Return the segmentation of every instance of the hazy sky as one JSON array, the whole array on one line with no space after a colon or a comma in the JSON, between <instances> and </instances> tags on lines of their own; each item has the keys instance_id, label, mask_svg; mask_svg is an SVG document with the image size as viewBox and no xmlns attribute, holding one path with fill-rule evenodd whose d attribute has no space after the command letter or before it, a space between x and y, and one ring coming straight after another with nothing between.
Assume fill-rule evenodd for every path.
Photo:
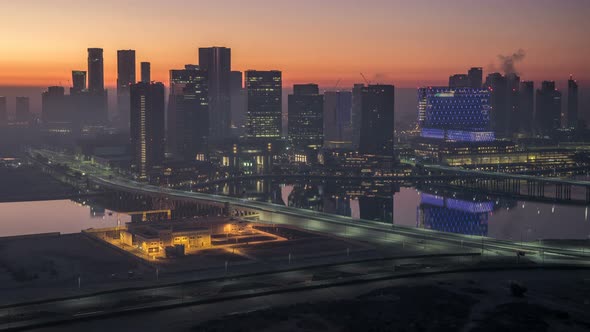
<instances>
[{"instance_id":1,"label":"hazy sky","mask_svg":"<svg viewBox=\"0 0 590 332\"><path fill-rule=\"evenodd\" d=\"M116 49L136 49L138 61L152 61L152 79L167 82L168 69L181 67L186 63L198 63L197 48L214 45L232 47L232 67L237 70L256 69L278 69L283 71L286 85L301 82L317 82L324 85L332 85L340 78L344 87L362 79L358 73L362 72L373 82L389 82L406 87L446 82L450 73L466 71L469 66L482 66L487 71L498 65L497 56L523 49L527 56L517 67L524 79L539 80L543 79L564 80L571 72L580 80L590 80L590 0L499 0L489 1L467 0L398 1L390 0L165 0L12 0L0 1L0 32L0 85L69 86L71 69L86 69L86 47L102 47L105 51L105 77L107 85L114 86L116 78Z\"/></svg>"}]
</instances>

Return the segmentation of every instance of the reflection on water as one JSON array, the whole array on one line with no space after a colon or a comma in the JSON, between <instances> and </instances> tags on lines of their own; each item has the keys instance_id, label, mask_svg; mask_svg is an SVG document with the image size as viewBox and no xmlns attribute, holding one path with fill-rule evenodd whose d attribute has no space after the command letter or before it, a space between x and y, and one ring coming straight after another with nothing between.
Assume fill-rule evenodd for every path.
<instances>
[{"instance_id":1,"label":"reflection on water","mask_svg":"<svg viewBox=\"0 0 590 332\"><path fill-rule=\"evenodd\" d=\"M282 183L266 180L256 180L228 184L205 190L207 192L269 202L347 216L357 219L374 220L403 226L425 228L440 231L490 237L501 239L519 241L534 241L544 239L590 239L590 224L587 207L520 201L500 197L484 196L426 188L399 187L395 184L352 181L313 181Z\"/></svg>"},{"instance_id":2,"label":"reflection on water","mask_svg":"<svg viewBox=\"0 0 590 332\"><path fill-rule=\"evenodd\" d=\"M0 236L10 236L42 233L59 232L64 234L69 233L77 233L84 229L95 228L115 227L119 221L122 225L130 220L129 216L110 211L97 206L88 206L81 203L68 200L55 200L53 201L18 202L14 203L0 203Z\"/></svg>"}]
</instances>

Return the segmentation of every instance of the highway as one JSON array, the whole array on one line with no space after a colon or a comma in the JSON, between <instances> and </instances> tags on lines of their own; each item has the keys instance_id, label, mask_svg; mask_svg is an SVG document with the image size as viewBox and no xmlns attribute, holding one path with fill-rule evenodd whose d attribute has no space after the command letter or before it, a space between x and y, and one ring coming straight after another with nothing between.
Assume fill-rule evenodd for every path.
<instances>
[{"instance_id":1,"label":"highway","mask_svg":"<svg viewBox=\"0 0 590 332\"><path fill-rule=\"evenodd\" d=\"M270 203L196 192L191 192L156 186L138 182L125 178L91 163L77 161L71 156L44 150L35 150L31 153L38 153L56 163L66 164L70 167L79 171L93 181L104 186L125 191L158 195L163 195L183 199L191 199L222 204L228 203L233 207L240 207L259 210L261 221L271 224L283 224L371 243L382 246L396 246L408 244L421 245L425 253L456 252L461 249L466 252L481 251L481 254L515 256L517 252L523 252L540 261L549 256L563 257L564 260L581 259L585 261L590 257L590 250L575 248L548 246L538 242L526 243L497 240L485 237L439 232L426 229L402 227L369 220L360 220L349 217L325 213Z\"/></svg>"}]
</instances>

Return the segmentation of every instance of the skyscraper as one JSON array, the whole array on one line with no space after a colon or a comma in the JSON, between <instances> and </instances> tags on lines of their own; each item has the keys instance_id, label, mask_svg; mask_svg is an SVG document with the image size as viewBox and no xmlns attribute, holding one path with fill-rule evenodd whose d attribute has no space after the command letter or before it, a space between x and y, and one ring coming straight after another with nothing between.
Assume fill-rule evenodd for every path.
<instances>
[{"instance_id":1,"label":"skyscraper","mask_svg":"<svg viewBox=\"0 0 590 332\"><path fill-rule=\"evenodd\" d=\"M386 156L393 156L394 152L394 113L395 89L393 85L370 85L362 89L362 119L360 137L359 152L363 154Z\"/></svg>"},{"instance_id":2,"label":"skyscraper","mask_svg":"<svg viewBox=\"0 0 590 332\"><path fill-rule=\"evenodd\" d=\"M141 82L146 83L150 83L151 81L151 63L149 62L141 62Z\"/></svg>"},{"instance_id":3,"label":"skyscraper","mask_svg":"<svg viewBox=\"0 0 590 332\"><path fill-rule=\"evenodd\" d=\"M567 114L567 119L568 127L572 128L576 128L578 123L578 85L571 75L568 81L568 98L567 105L568 109Z\"/></svg>"},{"instance_id":4,"label":"skyscraper","mask_svg":"<svg viewBox=\"0 0 590 332\"><path fill-rule=\"evenodd\" d=\"M505 136L509 135L510 115L511 115L509 103L508 82L506 77L499 73L491 73L486 77L485 88L489 90L491 95L491 126L493 131L500 136Z\"/></svg>"},{"instance_id":5,"label":"skyscraper","mask_svg":"<svg viewBox=\"0 0 590 332\"><path fill-rule=\"evenodd\" d=\"M231 106L232 128L235 127L237 131L236 134L238 135L242 134L242 127L246 125L247 114L246 95L243 86L243 77L242 72L238 71L231 71L230 76L230 92Z\"/></svg>"},{"instance_id":6,"label":"skyscraper","mask_svg":"<svg viewBox=\"0 0 590 332\"><path fill-rule=\"evenodd\" d=\"M212 138L224 138L230 136L231 116L230 85L231 57L231 49L222 47L199 48L199 67L207 71L209 78L209 93L210 133Z\"/></svg>"},{"instance_id":7,"label":"skyscraper","mask_svg":"<svg viewBox=\"0 0 590 332\"><path fill-rule=\"evenodd\" d=\"M352 142L351 114L352 110L352 93L349 91L326 91L324 94L324 134L326 142Z\"/></svg>"},{"instance_id":8,"label":"skyscraper","mask_svg":"<svg viewBox=\"0 0 590 332\"><path fill-rule=\"evenodd\" d=\"M362 89L364 88L364 84L354 84L352 91L352 97L351 118L352 136L353 146L358 149L360 141L360 133L362 118Z\"/></svg>"},{"instance_id":9,"label":"skyscraper","mask_svg":"<svg viewBox=\"0 0 590 332\"><path fill-rule=\"evenodd\" d=\"M460 88L467 87L469 86L468 75L466 74L455 74L449 77L449 87L454 88Z\"/></svg>"},{"instance_id":10,"label":"skyscraper","mask_svg":"<svg viewBox=\"0 0 590 332\"><path fill-rule=\"evenodd\" d=\"M73 85L70 89L70 94L79 94L87 89L86 84L86 71L85 71L76 70L72 71L72 81Z\"/></svg>"},{"instance_id":11,"label":"skyscraper","mask_svg":"<svg viewBox=\"0 0 590 332\"><path fill-rule=\"evenodd\" d=\"M86 101L86 107L82 111L80 116L83 123L90 124L96 124L103 123L108 119L107 102L107 93L104 88L104 74L103 51L101 48L88 48L88 95L85 97Z\"/></svg>"},{"instance_id":12,"label":"skyscraper","mask_svg":"<svg viewBox=\"0 0 590 332\"><path fill-rule=\"evenodd\" d=\"M468 72L468 86L475 89L478 89L482 87L483 73L483 72L481 67L472 67Z\"/></svg>"},{"instance_id":13,"label":"skyscraper","mask_svg":"<svg viewBox=\"0 0 590 332\"><path fill-rule=\"evenodd\" d=\"M206 158L210 133L209 124L209 116L208 79L207 72L194 65L186 65L185 69L173 70L170 71L170 88L168 110L168 142L170 150L187 161L196 160L203 160Z\"/></svg>"},{"instance_id":14,"label":"skyscraper","mask_svg":"<svg viewBox=\"0 0 590 332\"><path fill-rule=\"evenodd\" d=\"M130 85L136 83L136 57L135 50L117 50L117 104L119 125L123 128L128 128L130 101Z\"/></svg>"},{"instance_id":15,"label":"skyscraper","mask_svg":"<svg viewBox=\"0 0 590 332\"><path fill-rule=\"evenodd\" d=\"M519 130L521 133L532 134L534 129L534 81L523 81L520 86L519 97Z\"/></svg>"},{"instance_id":16,"label":"skyscraper","mask_svg":"<svg viewBox=\"0 0 590 332\"><path fill-rule=\"evenodd\" d=\"M319 89L317 84L304 84L300 85L294 85L294 89L293 94L288 96L288 135L294 147L303 149L310 148L314 149L322 146L324 137L323 133L324 129L323 112L323 96L319 94Z\"/></svg>"},{"instance_id":17,"label":"skyscraper","mask_svg":"<svg viewBox=\"0 0 590 332\"><path fill-rule=\"evenodd\" d=\"M281 138L282 126L282 73L276 70L270 71L263 71L247 70L245 79L247 94L248 117L247 122L247 136L254 138L266 138L277 139Z\"/></svg>"},{"instance_id":18,"label":"skyscraper","mask_svg":"<svg viewBox=\"0 0 590 332\"><path fill-rule=\"evenodd\" d=\"M542 84L541 89L537 89L536 98L536 116L538 133L548 135L552 133L556 129L561 128L561 92L555 89L555 81L543 81Z\"/></svg>"},{"instance_id":19,"label":"skyscraper","mask_svg":"<svg viewBox=\"0 0 590 332\"><path fill-rule=\"evenodd\" d=\"M28 123L31 119L30 105L29 101L29 97L16 97L16 101L15 116L16 121L22 123Z\"/></svg>"},{"instance_id":20,"label":"skyscraper","mask_svg":"<svg viewBox=\"0 0 590 332\"><path fill-rule=\"evenodd\" d=\"M103 94L104 90L104 75L103 52L103 48L88 48L88 90L93 94Z\"/></svg>"},{"instance_id":21,"label":"skyscraper","mask_svg":"<svg viewBox=\"0 0 590 332\"><path fill-rule=\"evenodd\" d=\"M8 122L7 103L7 98L4 96L0 96L0 126L5 126Z\"/></svg>"},{"instance_id":22,"label":"skyscraper","mask_svg":"<svg viewBox=\"0 0 590 332\"><path fill-rule=\"evenodd\" d=\"M130 140L133 151L133 165L140 180L147 180L149 173L154 167L161 166L164 159L165 145L165 114L164 85L161 83L138 83L131 86L130 93L131 102L130 119Z\"/></svg>"}]
</instances>

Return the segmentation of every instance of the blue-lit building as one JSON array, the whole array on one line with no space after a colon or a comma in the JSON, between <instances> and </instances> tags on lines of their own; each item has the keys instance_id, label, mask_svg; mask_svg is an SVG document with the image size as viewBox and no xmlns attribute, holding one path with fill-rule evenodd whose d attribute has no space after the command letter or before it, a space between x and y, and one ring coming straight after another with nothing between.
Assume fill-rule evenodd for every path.
<instances>
[{"instance_id":1,"label":"blue-lit building","mask_svg":"<svg viewBox=\"0 0 590 332\"><path fill-rule=\"evenodd\" d=\"M418 120L422 137L455 142L490 142L495 140L495 134L490 129L490 92L484 89L473 88L429 87L418 89Z\"/></svg>"},{"instance_id":2,"label":"blue-lit building","mask_svg":"<svg viewBox=\"0 0 590 332\"><path fill-rule=\"evenodd\" d=\"M494 210L494 201L470 201L452 198L446 198L441 196L424 193L421 193L421 200L417 215L417 226L420 227L440 231L462 234L486 236L488 232L488 222L490 213Z\"/></svg>"}]
</instances>

